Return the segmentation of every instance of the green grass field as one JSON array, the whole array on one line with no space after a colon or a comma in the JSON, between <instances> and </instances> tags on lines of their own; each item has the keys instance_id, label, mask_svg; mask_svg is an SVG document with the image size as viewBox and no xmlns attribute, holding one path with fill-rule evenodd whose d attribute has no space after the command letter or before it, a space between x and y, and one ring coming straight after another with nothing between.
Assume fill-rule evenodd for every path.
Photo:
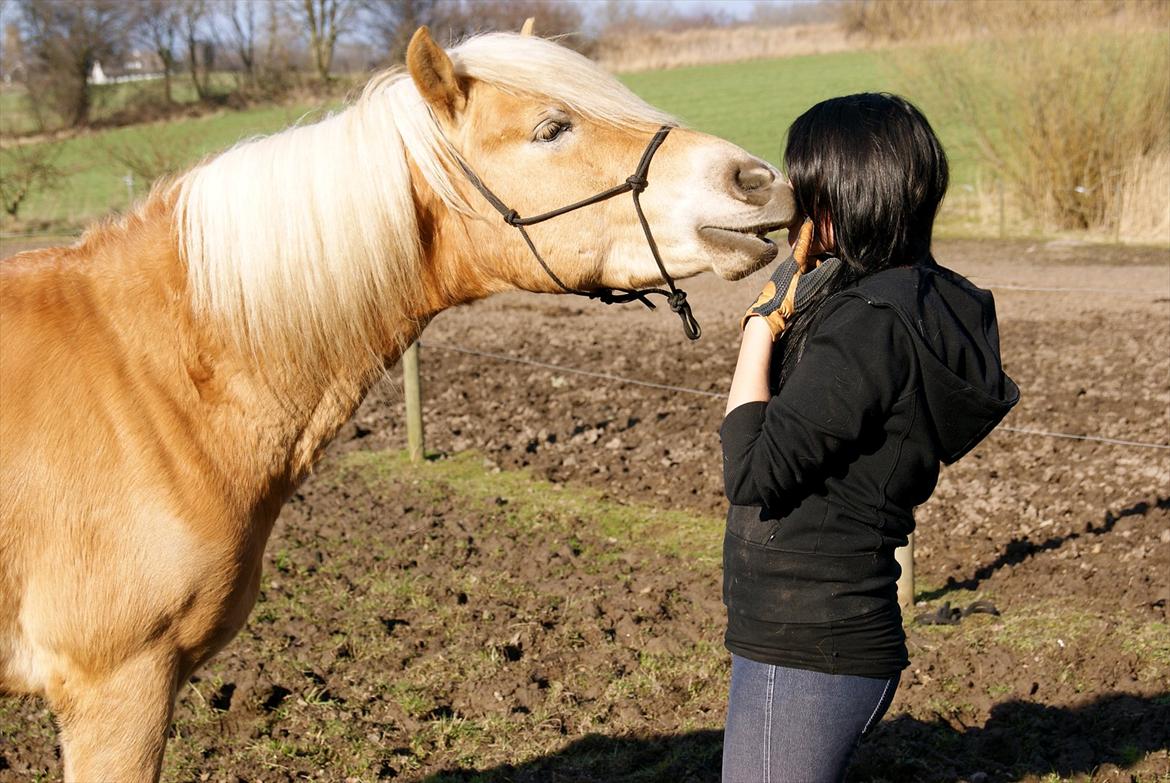
<instances>
[{"instance_id":1,"label":"green grass field","mask_svg":"<svg viewBox=\"0 0 1170 783\"><path fill-rule=\"evenodd\" d=\"M905 81L886 53L867 51L786 58L632 74L622 77L623 82L651 103L675 114L691 126L733 141L749 151L777 164L781 162L786 129L801 112L818 102L831 97L865 91L899 92L917 101L919 97L906 93ZM952 159L954 181L967 184L974 176L974 162L964 154L966 138L961 127L934 115L937 130Z\"/></svg>"},{"instance_id":2,"label":"green grass field","mask_svg":"<svg viewBox=\"0 0 1170 783\"><path fill-rule=\"evenodd\" d=\"M162 101L164 97L164 86L161 80L145 81L102 85L92 87L90 116L92 121L101 122L143 100ZM32 133L38 131L38 125L29 106L26 92L22 89L11 88L0 91L0 135L15 135ZM193 104L198 100L195 89L186 73L179 73L172 77L172 101L177 104ZM234 74L223 72L211 73L210 90L214 96L226 95L235 89L237 80ZM50 112L45 113L46 122L56 122ZM54 125L43 130L55 130Z\"/></svg>"},{"instance_id":3,"label":"green grass field","mask_svg":"<svg viewBox=\"0 0 1170 783\"><path fill-rule=\"evenodd\" d=\"M773 162L780 163L785 129L800 112L826 97L870 90L900 91L898 71L883 52L853 52L688 68L625 75L622 80L651 103L673 113L690 126L728 139ZM147 183L138 181L127 187L127 168L110 151L137 145L165 147L170 155L188 165L203 155L254 135L272 133L308 115L308 120L322 107L290 106L227 112L200 118L95 132L54 144L60 149L55 163L69 174L65 183L54 191L33 194L22 207L20 217L28 225L79 226L106 213L122 209L146 191ZM953 182L960 187L975 179L975 164L962 153L962 127L935 116L936 127L954 162Z\"/></svg>"},{"instance_id":4,"label":"green grass field","mask_svg":"<svg viewBox=\"0 0 1170 783\"><path fill-rule=\"evenodd\" d=\"M311 119L317 108L304 106L274 106L263 108L223 113L179 121L132 126L87 134L53 144L58 151L53 163L68 174L61 187L50 191L33 193L21 210L20 218L27 222L77 226L110 212L124 209L132 199L145 195L150 183L136 180L128 186L127 177L131 172L111 154L112 150L157 143L160 138L177 158L187 164L193 163L203 156L253 136L275 132L307 116Z\"/></svg>"}]
</instances>

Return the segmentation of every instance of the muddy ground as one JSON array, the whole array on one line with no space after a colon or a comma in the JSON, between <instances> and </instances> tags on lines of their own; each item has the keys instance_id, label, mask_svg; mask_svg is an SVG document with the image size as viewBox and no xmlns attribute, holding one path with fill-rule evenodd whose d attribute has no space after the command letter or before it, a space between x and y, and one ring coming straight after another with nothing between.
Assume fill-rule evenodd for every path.
<instances>
[{"instance_id":1,"label":"muddy ground","mask_svg":"<svg viewBox=\"0 0 1170 783\"><path fill-rule=\"evenodd\" d=\"M705 337L688 345L674 316L563 298L507 295L441 315L425 333L422 362L429 462L413 467L403 457L402 397L393 378L375 391L280 518L270 543L262 596L240 636L182 691L164 774L166 780L717 781L728 662L720 643L719 556L722 501L717 429L735 352L738 316L763 281L758 275L735 284L702 278L687 285ZM851 781L1170 780L1170 451L999 431L941 477L938 491L917 517L917 609L906 617L912 659L890 713L857 755ZM1024 394L1005 427L1170 443L1170 258L1165 251L1050 243L951 242L938 246L939 259L996 291L1006 366ZM0 781L60 777L50 717L37 700L0 699ZM974 615L955 626L918 626L912 615L988 598L1002 615ZM461 352L479 351L705 392L653 388Z\"/></svg>"}]
</instances>

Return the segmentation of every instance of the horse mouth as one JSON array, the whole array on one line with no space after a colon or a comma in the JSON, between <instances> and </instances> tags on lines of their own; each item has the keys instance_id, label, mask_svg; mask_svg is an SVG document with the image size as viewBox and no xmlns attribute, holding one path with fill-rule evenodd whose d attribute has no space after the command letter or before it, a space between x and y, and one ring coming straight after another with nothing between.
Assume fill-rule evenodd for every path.
<instances>
[{"instance_id":1,"label":"horse mouth","mask_svg":"<svg viewBox=\"0 0 1170 783\"><path fill-rule=\"evenodd\" d=\"M777 245L766 235L784 228L787 224L776 222L770 222L738 227L709 225L699 228L699 235L709 242L730 249L740 251L757 258L760 266L768 263L778 255Z\"/></svg>"}]
</instances>

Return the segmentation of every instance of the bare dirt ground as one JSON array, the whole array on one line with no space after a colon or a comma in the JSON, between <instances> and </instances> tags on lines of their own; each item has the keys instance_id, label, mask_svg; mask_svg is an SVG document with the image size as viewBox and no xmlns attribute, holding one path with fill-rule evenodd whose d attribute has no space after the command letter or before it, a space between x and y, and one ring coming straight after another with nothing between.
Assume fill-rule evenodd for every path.
<instances>
[{"instance_id":1,"label":"bare dirt ground","mask_svg":"<svg viewBox=\"0 0 1170 783\"><path fill-rule=\"evenodd\" d=\"M241 636L182 690L164 773L166 780L717 781L728 664L722 644L718 561L723 507L717 432L724 402L716 397L636 385L460 352L459 347L722 395L733 371L738 316L763 282L758 275L733 285L704 277L686 285L706 333L688 345L674 315L551 297L511 294L441 315L424 334L423 371L429 462L415 467L405 460L402 398L393 379L375 391L280 518L270 544L261 598ZM858 753L851 781L1170 781L1170 451L999 431L942 476L936 496L918 513L917 609L906 617L912 659L890 713ZM1053 243L949 242L938 246L939 260L997 292L1005 364L1024 394L1005 426L1170 444L1170 256L1166 251ZM59 778L52 724L41 702L0 698L0 781ZM1001 616L973 615L955 626L918 626L912 615L983 598L995 602Z\"/></svg>"}]
</instances>

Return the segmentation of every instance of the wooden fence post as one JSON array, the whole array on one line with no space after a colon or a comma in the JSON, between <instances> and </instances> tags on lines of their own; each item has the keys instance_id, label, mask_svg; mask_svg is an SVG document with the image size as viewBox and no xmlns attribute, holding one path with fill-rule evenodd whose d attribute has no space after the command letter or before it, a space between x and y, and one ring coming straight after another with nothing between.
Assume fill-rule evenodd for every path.
<instances>
[{"instance_id":1,"label":"wooden fence post","mask_svg":"<svg viewBox=\"0 0 1170 783\"><path fill-rule=\"evenodd\" d=\"M1005 192L1004 184L1001 179L997 179L998 210L999 214L998 226L999 236L1002 239L1006 237L1006 215Z\"/></svg>"},{"instance_id":2,"label":"wooden fence post","mask_svg":"<svg viewBox=\"0 0 1170 783\"><path fill-rule=\"evenodd\" d=\"M908 537L908 542L906 546L897 549L895 553L896 560L901 568L901 575L897 584L898 601L901 607L905 609L914 606L914 535L912 532Z\"/></svg>"},{"instance_id":3,"label":"wooden fence post","mask_svg":"<svg viewBox=\"0 0 1170 783\"><path fill-rule=\"evenodd\" d=\"M404 379L404 395L405 399L409 457L412 462L421 462L424 457L424 438L421 405L421 388L419 372L419 346L417 341L410 345L403 355L402 359Z\"/></svg>"}]
</instances>

